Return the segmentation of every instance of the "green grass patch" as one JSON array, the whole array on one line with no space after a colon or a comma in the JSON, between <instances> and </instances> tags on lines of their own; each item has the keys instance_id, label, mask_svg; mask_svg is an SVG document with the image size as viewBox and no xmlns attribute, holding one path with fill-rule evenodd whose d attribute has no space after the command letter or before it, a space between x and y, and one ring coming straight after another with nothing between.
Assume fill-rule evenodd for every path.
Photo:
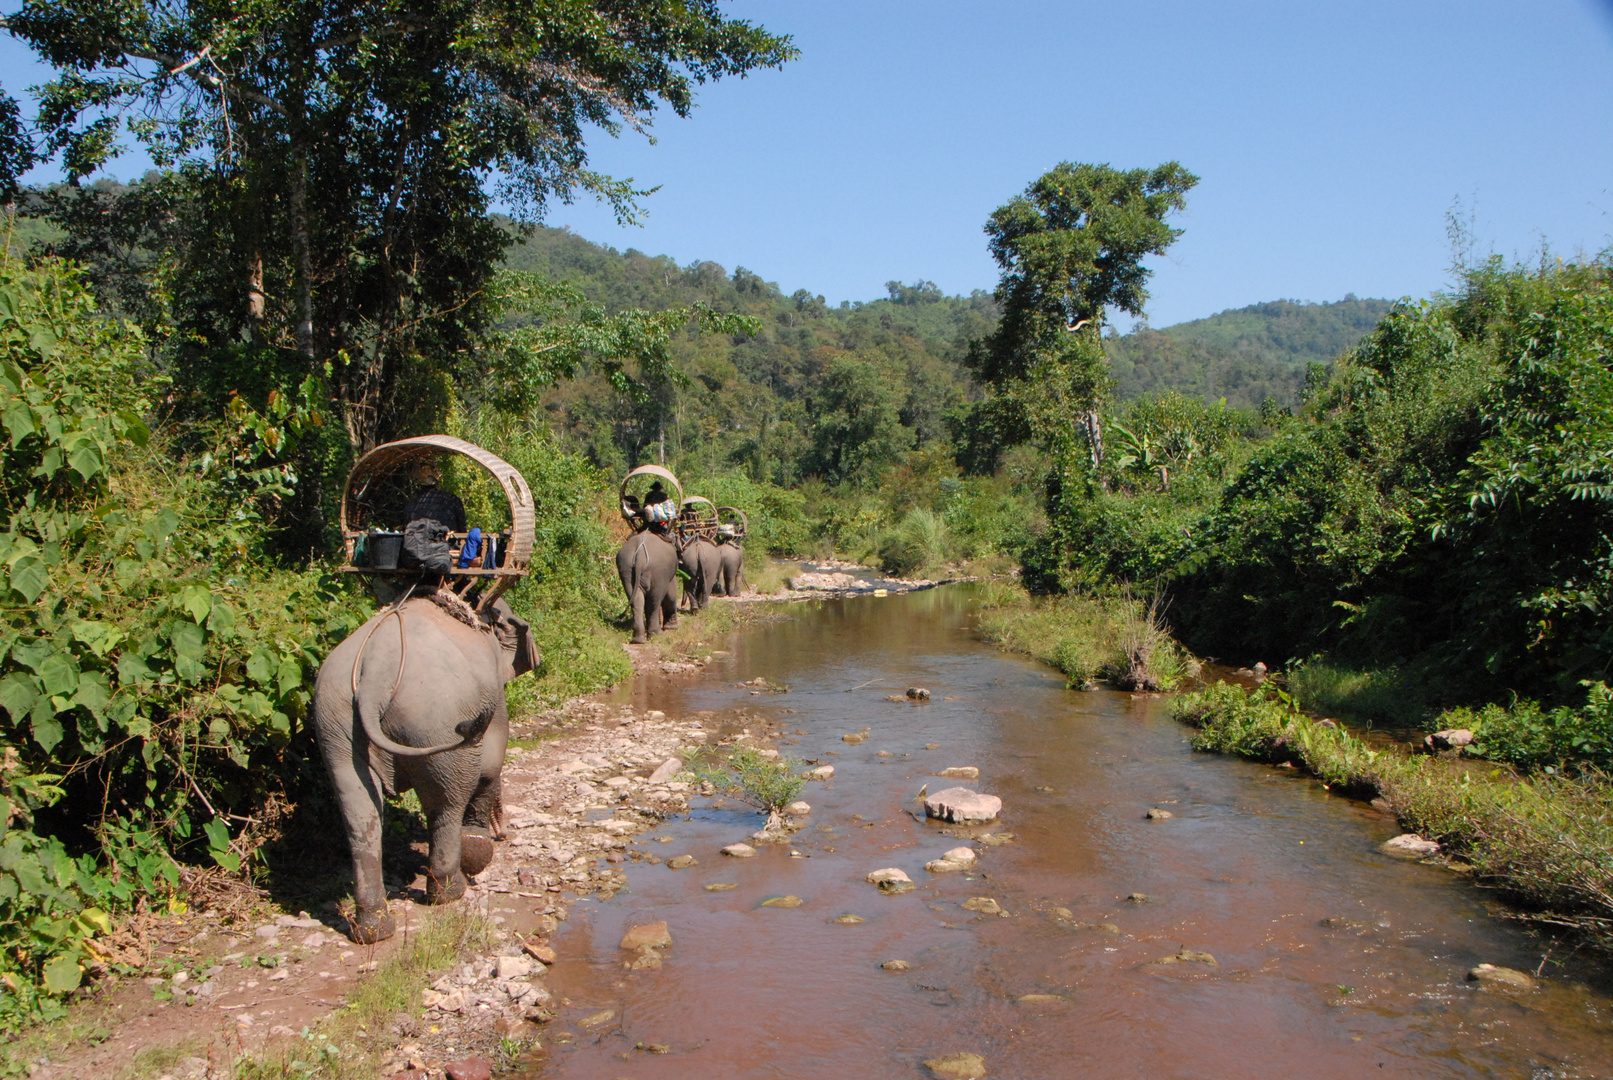
<instances>
[{"instance_id":1,"label":"green grass patch","mask_svg":"<svg viewBox=\"0 0 1613 1080\"><path fill-rule=\"evenodd\" d=\"M236 1064L233 1080L373 1080L391 1047L390 1028L396 1014L420 1015L420 993L444 970L469 957L485 955L494 945L495 928L484 916L462 903L430 910L410 933L408 940L355 989L344 1006L313 1028L262 1053L243 1056Z\"/></svg>"},{"instance_id":2,"label":"green grass patch","mask_svg":"<svg viewBox=\"0 0 1613 1080\"><path fill-rule=\"evenodd\" d=\"M1172 640L1157 604L1122 593L1106 596L1069 595L1033 598L1017 583L991 582L983 587L979 626L982 636L1007 649L1027 654L1061 671L1074 687L1102 677L1126 688L1173 690L1196 668L1195 662Z\"/></svg>"}]
</instances>

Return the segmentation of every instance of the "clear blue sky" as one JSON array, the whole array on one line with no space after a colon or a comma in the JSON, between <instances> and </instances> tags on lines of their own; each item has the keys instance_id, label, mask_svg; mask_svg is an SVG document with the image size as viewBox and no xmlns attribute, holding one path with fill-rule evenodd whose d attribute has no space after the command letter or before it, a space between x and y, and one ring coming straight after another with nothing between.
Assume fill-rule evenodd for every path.
<instances>
[{"instance_id":1,"label":"clear blue sky","mask_svg":"<svg viewBox=\"0 0 1613 1080\"><path fill-rule=\"evenodd\" d=\"M1149 316L1156 327L1271 298L1426 295L1448 283L1445 214L1459 197L1483 249L1527 258L1545 238L1558 253L1597 252L1613 244L1613 14L1606 0L1311 2L1170 2L831 0L792 3L738 0L729 11L795 37L803 57L786 68L706 87L690 120L661 116L654 146L638 136L594 140L595 167L662 189L647 201L647 225L623 230L595 206L554 207L548 221L617 248L746 266L790 292L804 287L833 301L879 298L887 280L931 279L949 293L992 287L997 279L980 229L989 212L1061 159L1147 167L1174 157L1203 178L1176 223L1187 231L1167 258L1156 260ZM0 82L15 93L29 80L18 45L0 45Z\"/></svg>"}]
</instances>

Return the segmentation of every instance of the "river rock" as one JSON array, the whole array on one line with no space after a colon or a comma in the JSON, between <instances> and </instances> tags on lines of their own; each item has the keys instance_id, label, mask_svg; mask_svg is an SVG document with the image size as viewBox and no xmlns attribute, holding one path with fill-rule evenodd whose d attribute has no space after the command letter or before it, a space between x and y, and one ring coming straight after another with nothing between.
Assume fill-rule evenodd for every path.
<instances>
[{"instance_id":1,"label":"river rock","mask_svg":"<svg viewBox=\"0 0 1613 1080\"><path fill-rule=\"evenodd\" d=\"M834 776L834 766L830 765L823 765L809 770L802 774L803 778L809 780L822 781L826 781L830 779Z\"/></svg>"},{"instance_id":2,"label":"river rock","mask_svg":"<svg viewBox=\"0 0 1613 1080\"><path fill-rule=\"evenodd\" d=\"M1437 842L1423 838L1416 834L1408 833L1393 838L1381 844L1381 850L1388 854L1404 858L1421 859L1439 854L1440 846Z\"/></svg>"},{"instance_id":3,"label":"river rock","mask_svg":"<svg viewBox=\"0 0 1613 1080\"><path fill-rule=\"evenodd\" d=\"M604 1009L591 1014L576 1021L577 1026L587 1029L595 1028L610 1022L616 1018L616 1011L609 1009Z\"/></svg>"},{"instance_id":4,"label":"river rock","mask_svg":"<svg viewBox=\"0 0 1613 1080\"><path fill-rule=\"evenodd\" d=\"M960 906L965 910L972 911L987 915L1003 915L1003 910L995 899L987 897L973 897L962 902Z\"/></svg>"},{"instance_id":5,"label":"river rock","mask_svg":"<svg viewBox=\"0 0 1613 1080\"><path fill-rule=\"evenodd\" d=\"M756 849L748 844L740 842L728 845L721 849L722 855L738 858L745 858L754 857L757 853Z\"/></svg>"},{"instance_id":6,"label":"river rock","mask_svg":"<svg viewBox=\"0 0 1613 1080\"><path fill-rule=\"evenodd\" d=\"M972 868L977 860L977 856L973 849L968 847L958 847L948 851L940 858L926 863L925 870L934 873L942 873L953 872Z\"/></svg>"},{"instance_id":7,"label":"river rock","mask_svg":"<svg viewBox=\"0 0 1613 1080\"><path fill-rule=\"evenodd\" d=\"M636 950L635 957L625 966L630 970L660 970L664 964L661 955L653 946L645 945Z\"/></svg>"},{"instance_id":8,"label":"river rock","mask_svg":"<svg viewBox=\"0 0 1613 1080\"><path fill-rule=\"evenodd\" d=\"M1150 898L1147 894L1140 892L1133 892L1125 898L1127 902L1139 904L1148 902Z\"/></svg>"},{"instance_id":9,"label":"river rock","mask_svg":"<svg viewBox=\"0 0 1613 1080\"><path fill-rule=\"evenodd\" d=\"M1436 751L1454 749L1469 745L1474 741L1474 733L1468 729L1446 729L1431 734L1425 737L1424 744L1427 749Z\"/></svg>"},{"instance_id":10,"label":"river rock","mask_svg":"<svg viewBox=\"0 0 1613 1080\"><path fill-rule=\"evenodd\" d=\"M471 1057L449 1063L444 1067L448 1080L491 1080L492 1072L492 1064L489 1059L480 1057Z\"/></svg>"},{"instance_id":11,"label":"river rock","mask_svg":"<svg viewBox=\"0 0 1613 1080\"><path fill-rule=\"evenodd\" d=\"M984 1059L980 1055L970 1052L960 1052L925 1061L924 1066L939 1080L983 1080L987 1075Z\"/></svg>"},{"instance_id":12,"label":"river rock","mask_svg":"<svg viewBox=\"0 0 1613 1080\"><path fill-rule=\"evenodd\" d=\"M738 888L737 883L711 883L703 886L705 891L716 892L728 891Z\"/></svg>"},{"instance_id":13,"label":"river rock","mask_svg":"<svg viewBox=\"0 0 1613 1080\"><path fill-rule=\"evenodd\" d=\"M804 801L797 800L789 804L784 807L784 813L792 817L805 817L810 815L812 806Z\"/></svg>"},{"instance_id":14,"label":"river rock","mask_svg":"<svg viewBox=\"0 0 1613 1080\"><path fill-rule=\"evenodd\" d=\"M1212 954L1182 948L1176 953L1157 959L1151 963L1158 965L1170 965L1182 963L1197 963L1212 967L1219 967L1218 963Z\"/></svg>"},{"instance_id":15,"label":"river rock","mask_svg":"<svg viewBox=\"0 0 1613 1080\"><path fill-rule=\"evenodd\" d=\"M1013 842L1017 839L1017 834L1010 832L983 834L975 838L980 842L988 846L999 846Z\"/></svg>"},{"instance_id":16,"label":"river rock","mask_svg":"<svg viewBox=\"0 0 1613 1080\"><path fill-rule=\"evenodd\" d=\"M1027 1008L1039 1011L1052 1011L1064 1008L1071 1004L1070 1000L1062 996L1053 994L1032 993L1023 995L1016 999L1016 1003Z\"/></svg>"},{"instance_id":17,"label":"river rock","mask_svg":"<svg viewBox=\"0 0 1613 1080\"><path fill-rule=\"evenodd\" d=\"M1002 800L995 796L979 793L967 788L955 787L927 795L925 802L926 816L957 823L973 823L990 821L996 818L1002 807Z\"/></svg>"},{"instance_id":18,"label":"river rock","mask_svg":"<svg viewBox=\"0 0 1613 1080\"><path fill-rule=\"evenodd\" d=\"M531 973L532 969L532 962L523 956L500 956L495 959L495 976L498 981L521 978Z\"/></svg>"},{"instance_id":19,"label":"river rock","mask_svg":"<svg viewBox=\"0 0 1613 1080\"><path fill-rule=\"evenodd\" d=\"M862 923L867 920L857 915L848 913L835 918L832 922L839 924L853 925Z\"/></svg>"},{"instance_id":20,"label":"river rock","mask_svg":"<svg viewBox=\"0 0 1613 1080\"><path fill-rule=\"evenodd\" d=\"M1528 974L1518 970L1485 963L1472 968L1467 974L1467 980L1489 984L1500 984L1519 989L1530 990L1536 986L1536 980Z\"/></svg>"},{"instance_id":21,"label":"river rock","mask_svg":"<svg viewBox=\"0 0 1613 1080\"><path fill-rule=\"evenodd\" d=\"M668 782L674 779L679 773L683 771L684 765L680 758L673 757L666 760L652 772L648 778L648 782L652 784L659 784Z\"/></svg>"},{"instance_id":22,"label":"river rock","mask_svg":"<svg viewBox=\"0 0 1613 1080\"><path fill-rule=\"evenodd\" d=\"M911 700L918 701L927 701L931 699L931 693L927 688L917 687L909 687L906 691L906 697Z\"/></svg>"},{"instance_id":23,"label":"river rock","mask_svg":"<svg viewBox=\"0 0 1613 1080\"><path fill-rule=\"evenodd\" d=\"M664 920L652 923L639 925L630 929L621 941L620 946L623 950L634 951L646 946L657 948L672 947L673 941L667 924Z\"/></svg>"},{"instance_id":24,"label":"river rock","mask_svg":"<svg viewBox=\"0 0 1613 1080\"><path fill-rule=\"evenodd\" d=\"M796 908L805 904L802 898L792 895L786 895L765 899L760 906L764 907L785 908Z\"/></svg>"},{"instance_id":25,"label":"river rock","mask_svg":"<svg viewBox=\"0 0 1613 1080\"><path fill-rule=\"evenodd\" d=\"M972 766L951 766L943 769L933 774L944 778L973 780L979 778L979 768Z\"/></svg>"},{"instance_id":26,"label":"river rock","mask_svg":"<svg viewBox=\"0 0 1613 1080\"><path fill-rule=\"evenodd\" d=\"M1167 820L1173 818L1174 815L1170 812L1156 807L1148 810L1145 816L1149 820Z\"/></svg>"},{"instance_id":27,"label":"river rock","mask_svg":"<svg viewBox=\"0 0 1613 1080\"><path fill-rule=\"evenodd\" d=\"M524 951L542 964L551 966L557 962L557 954L551 946L541 942L528 941L523 943Z\"/></svg>"},{"instance_id":28,"label":"river rock","mask_svg":"<svg viewBox=\"0 0 1613 1080\"><path fill-rule=\"evenodd\" d=\"M697 860L692 854L684 854L668 860L666 864L670 870L677 870L697 865Z\"/></svg>"},{"instance_id":29,"label":"river rock","mask_svg":"<svg viewBox=\"0 0 1613 1080\"><path fill-rule=\"evenodd\" d=\"M864 877L866 881L877 886L882 892L894 894L911 891L917 887L905 872L898 868L886 868L871 872Z\"/></svg>"},{"instance_id":30,"label":"river rock","mask_svg":"<svg viewBox=\"0 0 1613 1080\"><path fill-rule=\"evenodd\" d=\"M880 966L883 970L901 972L910 970L911 964L905 960L895 959L884 961Z\"/></svg>"},{"instance_id":31,"label":"river rock","mask_svg":"<svg viewBox=\"0 0 1613 1080\"><path fill-rule=\"evenodd\" d=\"M861 733L851 733L842 736L842 742L849 744L859 744L865 740L867 736Z\"/></svg>"}]
</instances>

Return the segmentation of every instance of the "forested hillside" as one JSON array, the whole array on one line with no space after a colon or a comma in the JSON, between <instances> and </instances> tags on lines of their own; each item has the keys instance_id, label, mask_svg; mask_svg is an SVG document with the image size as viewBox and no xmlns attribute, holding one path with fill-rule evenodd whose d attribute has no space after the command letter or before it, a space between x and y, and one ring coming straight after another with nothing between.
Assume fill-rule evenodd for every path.
<instances>
[{"instance_id":1,"label":"forested hillside","mask_svg":"<svg viewBox=\"0 0 1613 1080\"><path fill-rule=\"evenodd\" d=\"M1142 327L1129 334L1105 339L1118 396L1124 399L1171 390L1211 400L1225 397L1232 406L1257 407L1269 396L1285 406L1297 404L1309 364L1327 362L1352 348L1370 333L1392 306L1388 300L1360 299L1350 295L1335 303L1308 303L1286 300L1255 304L1157 330Z\"/></svg>"},{"instance_id":2,"label":"forested hillside","mask_svg":"<svg viewBox=\"0 0 1613 1080\"><path fill-rule=\"evenodd\" d=\"M788 485L808 475L840 480L856 467L877 469L907 449L920 448L948 435L945 413L980 395L963 363L970 341L985 337L996 325L997 305L989 292L947 297L931 282L887 283L888 297L833 306L804 289L788 295L750 269L611 250L565 230L541 228L508 248L506 266L572 285L610 314L636 308L653 311L700 303L761 319L760 332L731 338L707 337L676 343L678 364L690 380L663 386L649 401L629 401L598 376L562 383L542 403L552 423L599 464L615 469L659 455L702 471L741 467L753 478ZM1286 300L1257 304L1159 330L1145 328L1104 339L1119 399L1171 391L1256 408L1268 395L1286 407L1297 403L1309 364L1327 362L1356 344L1390 308L1389 301L1349 298L1333 303L1313 304Z\"/></svg>"}]
</instances>

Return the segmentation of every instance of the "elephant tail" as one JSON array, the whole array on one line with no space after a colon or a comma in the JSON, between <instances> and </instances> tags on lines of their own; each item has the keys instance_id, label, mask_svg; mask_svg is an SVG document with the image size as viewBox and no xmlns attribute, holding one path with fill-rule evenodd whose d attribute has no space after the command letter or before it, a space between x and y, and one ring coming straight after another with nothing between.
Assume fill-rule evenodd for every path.
<instances>
[{"instance_id":1,"label":"elephant tail","mask_svg":"<svg viewBox=\"0 0 1613 1080\"><path fill-rule=\"evenodd\" d=\"M382 717L401 683L407 655L407 645L400 601L390 608L373 624L363 640L354 661L351 683L353 706L365 735L374 746L397 757L425 757L462 747L473 741L486 726L485 722L468 730L465 723L455 728L462 740L428 747L412 747L397 743L386 736L381 726ZM385 703L378 708L367 707L359 690L360 666L370 638L388 616L396 616L400 638L399 663L395 681Z\"/></svg>"},{"instance_id":2,"label":"elephant tail","mask_svg":"<svg viewBox=\"0 0 1613 1080\"><path fill-rule=\"evenodd\" d=\"M475 736L480 734L479 728L469 737L462 740L428 747L413 747L400 744L387 737L382 729L380 710L369 709L355 697L354 706L366 737L377 747L397 757L424 757L464 747L473 741Z\"/></svg>"}]
</instances>

